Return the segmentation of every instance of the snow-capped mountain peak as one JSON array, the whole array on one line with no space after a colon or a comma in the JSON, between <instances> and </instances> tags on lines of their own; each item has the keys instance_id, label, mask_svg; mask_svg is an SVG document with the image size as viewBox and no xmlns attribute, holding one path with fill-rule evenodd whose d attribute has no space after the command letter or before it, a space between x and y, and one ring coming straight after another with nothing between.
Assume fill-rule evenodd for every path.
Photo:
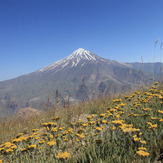
<instances>
[{"instance_id":1,"label":"snow-capped mountain peak","mask_svg":"<svg viewBox=\"0 0 163 163\"><path fill-rule=\"evenodd\" d=\"M71 54L71 55L66 58L69 59L73 59L78 58L78 60L82 59L87 60L96 60L95 56L91 55L91 52L86 50L82 48L80 48L78 49Z\"/></svg>"},{"instance_id":2,"label":"snow-capped mountain peak","mask_svg":"<svg viewBox=\"0 0 163 163\"><path fill-rule=\"evenodd\" d=\"M72 54L81 55L84 53L90 52L82 48L78 48L77 50L72 53Z\"/></svg>"},{"instance_id":3,"label":"snow-capped mountain peak","mask_svg":"<svg viewBox=\"0 0 163 163\"><path fill-rule=\"evenodd\" d=\"M84 65L86 61L91 61L96 62L98 56L97 56L89 51L82 48L79 48L67 57L63 59L56 62L49 66L39 70L39 72L47 71L56 69L57 72L57 69L61 69L67 66L72 67L73 67L77 66L80 62L82 67Z\"/></svg>"}]
</instances>

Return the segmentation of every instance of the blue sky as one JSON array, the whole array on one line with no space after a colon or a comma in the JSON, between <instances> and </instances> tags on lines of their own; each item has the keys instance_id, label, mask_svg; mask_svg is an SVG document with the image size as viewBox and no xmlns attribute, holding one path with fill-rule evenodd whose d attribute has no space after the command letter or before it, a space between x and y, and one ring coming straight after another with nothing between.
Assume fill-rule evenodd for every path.
<instances>
[{"instance_id":1,"label":"blue sky","mask_svg":"<svg viewBox=\"0 0 163 163\"><path fill-rule=\"evenodd\" d=\"M28 73L32 72L49 65L67 56L77 49L82 48L92 51L102 57L122 62L141 62L141 55L145 62L153 62L153 57L155 54L154 61L160 61L160 44L163 39L163 0L0 0L0 81L12 78ZM159 38L160 39L155 49L154 47L155 41Z\"/></svg>"}]
</instances>

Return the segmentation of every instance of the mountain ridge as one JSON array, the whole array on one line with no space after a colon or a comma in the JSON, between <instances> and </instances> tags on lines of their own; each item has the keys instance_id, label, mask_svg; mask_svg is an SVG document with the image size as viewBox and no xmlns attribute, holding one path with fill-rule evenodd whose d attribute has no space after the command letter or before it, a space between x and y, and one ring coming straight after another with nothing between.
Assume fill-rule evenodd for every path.
<instances>
[{"instance_id":1,"label":"mountain ridge","mask_svg":"<svg viewBox=\"0 0 163 163\"><path fill-rule=\"evenodd\" d=\"M97 55L89 51L82 48L80 48L76 50L71 54L65 58L62 59L53 63L49 66L46 67L39 70L37 71L40 72L41 72L49 70L53 70L58 67L60 68L64 68L65 67L69 64L71 64L71 66L69 65L71 67L76 67L79 63L82 67L85 63L83 62L88 61L97 63L95 62L99 61L108 62L114 62L107 59L100 57ZM72 63L69 63L70 62ZM83 64L80 64L81 63Z\"/></svg>"},{"instance_id":2,"label":"mountain ridge","mask_svg":"<svg viewBox=\"0 0 163 163\"><path fill-rule=\"evenodd\" d=\"M57 89L59 93L58 95L62 103L68 96L72 101L87 100L92 97L105 93L105 94L124 91L139 85L143 83L147 83L151 76L132 67L132 64L127 64L121 63L107 59L101 57L91 52L81 48L79 48L67 57L60 60L46 67L31 73L24 75L18 77L7 81L0 82L0 112L3 106L13 113L21 108L27 107L31 107L39 109L43 109L43 104L46 100L49 93L54 97Z\"/></svg>"}]
</instances>

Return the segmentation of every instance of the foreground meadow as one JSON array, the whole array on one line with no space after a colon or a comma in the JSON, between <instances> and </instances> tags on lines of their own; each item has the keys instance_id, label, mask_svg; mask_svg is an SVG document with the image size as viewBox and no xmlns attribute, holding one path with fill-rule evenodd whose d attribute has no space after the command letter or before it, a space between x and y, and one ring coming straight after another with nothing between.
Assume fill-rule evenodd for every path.
<instances>
[{"instance_id":1,"label":"foreground meadow","mask_svg":"<svg viewBox=\"0 0 163 163\"><path fill-rule=\"evenodd\" d=\"M18 133L16 137L10 141L7 142L0 145L0 163L3 162L39 162L37 163L46 162L57 162L55 163L64 162L116 162L114 163L125 162L133 163L142 162L152 162L163 161L163 90L157 88L157 82L155 82L153 86L147 91L137 91L130 95L120 98L116 98L111 101L106 101L98 106L94 107L89 114L84 114L85 118L82 119L78 116L74 118L70 118L65 123L64 118L67 116L61 117L57 115L42 123L42 127L37 128L33 128L31 132L27 133L22 132ZM66 114L72 114L67 109Z\"/></svg>"}]
</instances>

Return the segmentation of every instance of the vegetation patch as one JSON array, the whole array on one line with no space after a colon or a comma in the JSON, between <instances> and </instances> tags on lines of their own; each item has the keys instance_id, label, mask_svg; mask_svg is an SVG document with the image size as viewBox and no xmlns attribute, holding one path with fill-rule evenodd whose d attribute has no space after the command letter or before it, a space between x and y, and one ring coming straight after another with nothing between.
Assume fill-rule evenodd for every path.
<instances>
[{"instance_id":1,"label":"vegetation patch","mask_svg":"<svg viewBox=\"0 0 163 163\"><path fill-rule=\"evenodd\" d=\"M14 139L0 145L0 162L67 162L139 162L151 162L162 161L163 157L163 109L163 90L157 87L158 82L155 82L153 86L147 91L137 91L130 95L125 96L122 98L116 98L111 101L101 99L99 100L104 102L97 108L93 106L89 109L93 112L92 108L96 110L95 114L89 114L83 122L81 119L73 121L72 123L71 118L66 123L62 119L66 117L53 116L51 120L42 123L42 127L37 129L33 129L31 133L26 134L22 132L17 135ZM70 115L70 111L65 108L67 115ZM91 101L88 105L91 106Z\"/></svg>"}]
</instances>

